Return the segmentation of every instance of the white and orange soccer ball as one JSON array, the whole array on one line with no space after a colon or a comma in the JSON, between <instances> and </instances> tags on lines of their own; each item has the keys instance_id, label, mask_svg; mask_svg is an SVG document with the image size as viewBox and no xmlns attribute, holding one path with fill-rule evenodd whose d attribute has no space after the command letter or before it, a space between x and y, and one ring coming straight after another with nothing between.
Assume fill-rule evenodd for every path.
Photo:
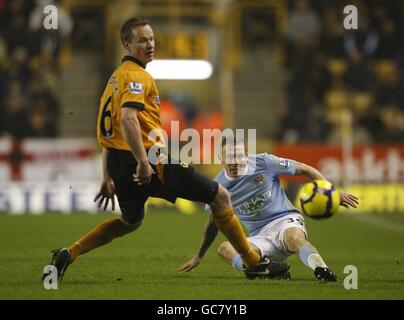
<instances>
[{"instance_id":1,"label":"white and orange soccer ball","mask_svg":"<svg viewBox=\"0 0 404 320\"><path fill-rule=\"evenodd\" d=\"M315 180L304 185L300 191L299 196L299 200L301 208L304 214L312 218L317 219L322 219L331 217L332 215L336 213L340 204L340 196L339 192L331 182L324 180Z\"/></svg>"}]
</instances>

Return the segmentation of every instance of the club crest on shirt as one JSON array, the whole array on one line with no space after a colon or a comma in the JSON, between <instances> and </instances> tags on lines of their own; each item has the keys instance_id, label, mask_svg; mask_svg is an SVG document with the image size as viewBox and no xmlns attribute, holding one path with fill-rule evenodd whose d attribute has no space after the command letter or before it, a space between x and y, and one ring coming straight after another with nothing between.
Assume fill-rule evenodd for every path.
<instances>
[{"instance_id":1,"label":"club crest on shirt","mask_svg":"<svg viewBox=\"0 0 404 320\"><path fill-rule=\"evenodd\" d=\"M279 158L280 165L286 167L286 168L289 167L289 162L288 160L283 158Z\"/></svg>"},{"instance_id":2,"label":"club crest on shirt","mask_svg":"<svg viewBox=\"0 0 404 320\"><path fill-rule=\"evenodd\" d=\"M117 93L119 89L118 88L118 82L115 76L111 76L110 80L108 82L108 84L114 85L113 86L114 93Z\"/></svg>"},{"instance_id":3,"label":"club crest on shirt","mask_svg":"<svg viewBox=\"0 0 404 320\"><path fill-rule=\"evenodd\" d=\"M258 174L254 176L254 181L258 187L259 186L262 185L264 182L264 176L262 174Z\"/></svg>"},{"instance_id":4,"label":"club crest on shirt","mask_svg":"<svg viewBox=\"0 0 404 320\"><path fill-rule=\"evenodd\" d=\"M129 88L130 92L137 94L141 94L143 91L143 84L141 83L134 82L130 82L129 84Z\"/></svg>"}]
</instances>

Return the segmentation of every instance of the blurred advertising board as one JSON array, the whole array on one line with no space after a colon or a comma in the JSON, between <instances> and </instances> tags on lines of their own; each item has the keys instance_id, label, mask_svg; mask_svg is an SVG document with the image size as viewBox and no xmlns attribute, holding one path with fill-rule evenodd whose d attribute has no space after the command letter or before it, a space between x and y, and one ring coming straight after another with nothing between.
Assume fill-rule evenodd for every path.
<instances>
[{"instance_id":1,"label":"blurred advertising board","mask_svg":"<svg viewBox=\"0 0 404 320\"><path fill-rule=\"evenodd\" d=\"M52 213L98 212L99 210L93 201L94 197L99 190L102 172L102 162L101 151L93 139L33 139L15 140L8 138L0 138L0 213L22 214L27 213L33 214ZM192 202L181 200L176 202L175 207L181 212L189 214L194 213L197 208ZM164 200L152 198L148 201L147 205L158 207L174 206ZM119 207L117 203L117 213Z\"/></svg>"},{"instance_id":2,"label":"blurred advertising board","mask_svg":"<svg viewBox=\"0 0 404 320\"><path fill-rule=\"evenodd\" d=\"M313 166L320 170L326 178L340 186L342 185L344 190L355 194L361 200L357 213L404 213L404 145L377 145L355 146L348 155L341 147L337 146L321 144L276 144L273 150L274 154L281 157L293 159ZM288 196L296 201L300 186L306 179L302 179L285 177ZM343 208L338 212L347 212Z\"/></svg>"},{"instance_id":3,"label":"blurred advertising board","mask_svg":"<svg viewBox=\"0 0 404 320\"><path fill-rule=\"evenodd\" d=\"M16 140L9 138L0 138L0 181L38 181L89 180L100 179L102 170L100 150L93 139L32 139Z\"/></svg>"},{"instance_id":4,"label":"blurred advertising board","mask_svg":"<svg viewBox=\"0 0 404 320\"><path fill-rule=\"evenodd\" d=\"M7 212L17 214L22 213L67 212L98 212L93 199L98 190L102 172L101 153L93 139L30 139L18 141L3 137L0 141L0 213ZM360 212L382 212L387 213L404 212L404 145L370 145L353 148L351 157L344 157L341 147L318 144L305 144L291 145L279 144L271 151L277 156L294 159L315 166L330 180L357 195L361 199ZM297 180L292 178L285 181L289 198L295 200L298 193L299 186L305 179ZM176 208L183 213L193 213L197 208L189 202L177 201ZM149 203L160 208L169 205L165 200L151 199Z\"/></svg>"},{"instance_id":5,"label":"blurred advertising board","mask_svg":"<svg viewBox=\"0 0 404 320\"><path fill-rule=\"evenodd\" d=\"M323 144L277 144L273 150L274 154L280 157L293 159L313 166L320 170L329 180L339 183L343 182L350 183L356 182L367 183L404 183L404 145L375 145L355 146L352 150L351 154L346 154L340 146L336 146Z\"/></svg>"},{"instance_id":6,"label":"blurred advertising board","mask_svg":"<svg viewBox=\"0 0 404 320\"><path fill-rule=\"evenodd\" d=\"M30 182L26 181L24 182L0 182L0 214L5 213L17 215L22 214L67 213L73 213L84 212L93 213L102 212L97 207L93 200L100 187L99 181L32 181ZM174 205L162 199L150 198L145 206L160 207L174 207L180 212L187 214L192 214L196 212L197 208L196 204L186 200L178 199ZM116 203L115 213L120 213L117 201ZM110 205L107 210L110 210Z\"/></svg>"},{"instance_id":7,"label":"blurred advertising board","mask_svg":"<svg viewBox=\"0 0 404 320\"><path fill-rule=\"evenodd\" d=\"M23 213L41 214L47 212L96 212L97 208L93 202L94 197L99 187L98 183L94 182L84 182L52 181L32 182L9 182L7 184L0 182L0 212L16 214Z\"/></svg>"},{"instance_id":8,"label":"blurred advertising board","mask_svg":"<svg viewBox=\"0 0 404 320\"><path fill-rule=\"evenodd\" d=\"M359 204L356 210L351 209L349 211L341 206L337 213L344 213L348 212L357 214L370 213L380 213L387 214L404 213L404 184L392 183L379 184L369 183L357 183L341 186L337 184L337 188L339 189L353 194L359 198ZM298 198L300 189L303 185L300 183L295 183L284 183L284 187L287 195L293 202L296 207L300 208L299 198Z\"/></svg>"}]
</instances>

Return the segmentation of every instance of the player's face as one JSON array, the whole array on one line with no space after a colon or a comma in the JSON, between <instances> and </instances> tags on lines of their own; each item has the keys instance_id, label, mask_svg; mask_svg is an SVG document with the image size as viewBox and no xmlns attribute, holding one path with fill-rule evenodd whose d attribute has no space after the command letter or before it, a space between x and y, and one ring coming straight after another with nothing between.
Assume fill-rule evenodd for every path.
<instances>
[{"instance_id":1,"label":"player's face","mask_svg":"<svg viewBox=\"0 0 404 320\"><path fill-rule=\"evenodd\" d=\"M126 42L125 47L129 54L135 57L139 60L146 65L148 63L152 61L154 57L154 51L155 47L154 34L152 28L148 25L143 26L139 26L133 29L132 30L132 37L130 42Z\"/></svg>"},{"instance_id":2,"label":"player's face","mask_svg":"<svg viewBox=\"0 0 404 320\"><path fill-rule=\"evenodd\" d=\"M237 144L236 146L232 145L227 146L223 147L223 156L222 163L224 166L227 174L231 177L237 177L241 175L245 172L247 165L248 154L245 150L244 144Z\"/></svg>"}]
</instances>

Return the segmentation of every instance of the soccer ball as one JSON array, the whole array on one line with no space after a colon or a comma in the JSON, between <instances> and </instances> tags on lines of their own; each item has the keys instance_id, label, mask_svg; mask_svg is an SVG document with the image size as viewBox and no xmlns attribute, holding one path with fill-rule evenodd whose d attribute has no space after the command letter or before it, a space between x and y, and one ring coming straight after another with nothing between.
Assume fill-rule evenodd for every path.
<instances>
[{"instance_id":1,"label":"soccer ball","mask_svg":"<svg viewBox=\"0 0 404 320\"><path fill-rule=\"evenodd\" d=\"M336 189L331 182L324 180L315 180L304 185L301 190L299 195L299 199L302 211L308 216L315 219L322 219L331 217L337 211L340 204L340 197L339 193Z\"/></svg>"}]
</instances>

